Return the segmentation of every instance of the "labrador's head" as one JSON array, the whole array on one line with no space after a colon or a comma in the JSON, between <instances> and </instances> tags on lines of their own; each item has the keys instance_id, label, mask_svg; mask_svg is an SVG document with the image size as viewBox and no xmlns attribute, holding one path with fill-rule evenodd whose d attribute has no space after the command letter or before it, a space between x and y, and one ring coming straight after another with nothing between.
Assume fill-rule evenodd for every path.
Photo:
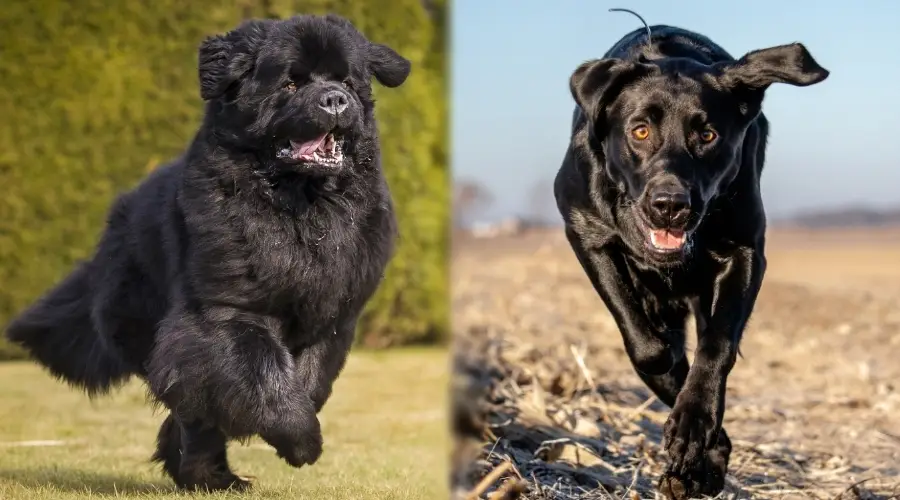
<instances>
[{"instance_id":1,"label":"labrador's head","mask_svg":"<svg viewBox=\"0 0 900 500\"><path fill-rule=\"evenodd\" d=\"M688 58L672 57L653 59L643 57L636 62L610 58L588 61L577 68L570 78L571 93L586 116L592 154L608 176L622 190L621 216L630 227L623 231L632 247L646 249L649 256L663 260L677 259L683 252L692 232L697 228L709 204L736 176L740 167L741 150L748 127L760 113L765 91L773 83L807 86L823 81L830 73L817 63L803 45L796 43L749 52L738 60L707 65Z\"/></svg>"}]
</instances>

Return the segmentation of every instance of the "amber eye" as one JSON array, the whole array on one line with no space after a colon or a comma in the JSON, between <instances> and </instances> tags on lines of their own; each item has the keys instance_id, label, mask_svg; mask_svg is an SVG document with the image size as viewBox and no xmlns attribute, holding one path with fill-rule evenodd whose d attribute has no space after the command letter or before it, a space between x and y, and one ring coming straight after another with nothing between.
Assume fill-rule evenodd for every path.
<instances>
[{"instance_id":1,"label":"amber eye","mask_svg":"<svg viewBox=\"0 0 900 500\"><path fill-rule=\"evenodd\" d=\"M641 141L645 140L650 136L650 131L648 127L644 125L642 125L632 129L631 133L634 139Z\"/></svg>"},{"instance_id":2,"label":"amber eye","mask_svg":"<svg viewBox=\"0 0 900 500\"><path fill-rule=\"evenodd\" d=\"M700 138L703 143L710 143L714 141L718 136L713 130L707 129L700 133Z\"/></svg>"},{"instance_id":3,"label":"amber eye","mask_svg":"<svg viewBox=\"0 0 900 500\"><path fill-rule=\"evenodd\" d=\"M297 89L297 85L292 81L290 81L285 84L284 89L292 93L296 91Z\"/></svg>"}]
</instances>

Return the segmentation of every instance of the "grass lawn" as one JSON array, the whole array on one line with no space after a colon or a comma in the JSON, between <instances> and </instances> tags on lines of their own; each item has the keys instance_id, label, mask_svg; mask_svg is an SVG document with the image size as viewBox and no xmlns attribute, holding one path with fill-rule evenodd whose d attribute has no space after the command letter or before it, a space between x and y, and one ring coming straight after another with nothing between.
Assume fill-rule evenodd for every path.
<instances>
[{"instance_id":1,"label":"grass lawn","mask_svg":"<svg viewBox=\"0 0 900 500\"><path fill-rule=\"evenodd\" d=\"M326 451L316 465L297 470L285 464L259 439L245 445L231 444L230 457L234 471L258 478L249 493L188 494L176 492L172 483L149 461L159 423L165 416L146 405L143 385L135 382L112 396L93 401L51 378L30 362L0 363L0 499L73 499L90 498L159 499L196 497L205 498L295 499L447 499L449 439L445 415L449 365L445 351L418 349L381 352L354 351L321 415Z\"/></svg>"}]
</instances>

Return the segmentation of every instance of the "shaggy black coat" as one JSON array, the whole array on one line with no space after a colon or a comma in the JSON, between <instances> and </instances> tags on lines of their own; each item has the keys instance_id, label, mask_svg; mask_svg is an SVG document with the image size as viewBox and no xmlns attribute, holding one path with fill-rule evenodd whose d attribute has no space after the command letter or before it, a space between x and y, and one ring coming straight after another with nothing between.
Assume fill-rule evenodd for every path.
<instances>
[{"instance_id":1,"label":"shaggy black coat","mask_svg":"<svg viewBox=\"0 0 900 500\"><path fill-rule=\"evenodd\" d=\"M387 46L368 41L348 21L333 15L246 22L231 32L205 40L199 49L201 96L208 102L202 125L183 157L161 168L114 202L96 253L7 326L7 337L24 347L53 374L93 394L104 393L135 375L146 380L153 397L171 411L161 428L155 458L179 486L219 489L250 484L229 470L225 441L259 434L293 467L316 462L323 449L317 413L324 405L350 350L358 317L379 284L391 256L396 230L391 198L381 168L370 78L392 88L404 83L411 64ZM301 154L301 144L326 135L336 150L320 146L321 156L331 155L333 162Z\"/></svg>"},{"instance_id":2,"label":"shaggy black coat","mask_svg":"<svg viewBox=\"0 0 900 500\"><path fill-rule=\"evenodd\" d=\"M722 425L727 377L736 360L741 336L753 309L766 267L764 251L766 222L759 183L764 164L768 124L761 110L765 90L774 82L807 87L829 76L800 43L753 51L736 60L706 37L678 28L654 25L650 42L643 28L628 34L601 59L584 63L571 75L570 88L577 105L573 118L571 142L555 181L555 194L570 245L596 290L618 324L628 356L641 379L672 411L664 428L664 445L672 462L660 482L660 490L671 499L716 494L723 490L731 446ZM693 367L685 357L685 321L692 312L696 321L698 337Z\"/></svg>"}]
</instances>

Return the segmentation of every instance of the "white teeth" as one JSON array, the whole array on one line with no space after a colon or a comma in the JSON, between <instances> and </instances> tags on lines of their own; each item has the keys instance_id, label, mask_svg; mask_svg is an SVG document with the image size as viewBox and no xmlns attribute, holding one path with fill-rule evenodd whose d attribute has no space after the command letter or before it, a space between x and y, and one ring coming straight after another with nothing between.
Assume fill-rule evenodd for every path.
<instances>
[{"instance_id":1,"label":"white teeth","mask_svg":"<svg viewBox=\"0 0 900 500\"><path fill-rule=\"evenodd\" d=\"M323 141L318 150L302 155L297 148L298 144L291 140L291 148L283 148L277 151L276 157L281 158L289 158L295 160L313 162L325 165L338 165L342 163L343 157L341 143L336 141L334 137L330 135Z\"/></svg>"}]
</instances>

